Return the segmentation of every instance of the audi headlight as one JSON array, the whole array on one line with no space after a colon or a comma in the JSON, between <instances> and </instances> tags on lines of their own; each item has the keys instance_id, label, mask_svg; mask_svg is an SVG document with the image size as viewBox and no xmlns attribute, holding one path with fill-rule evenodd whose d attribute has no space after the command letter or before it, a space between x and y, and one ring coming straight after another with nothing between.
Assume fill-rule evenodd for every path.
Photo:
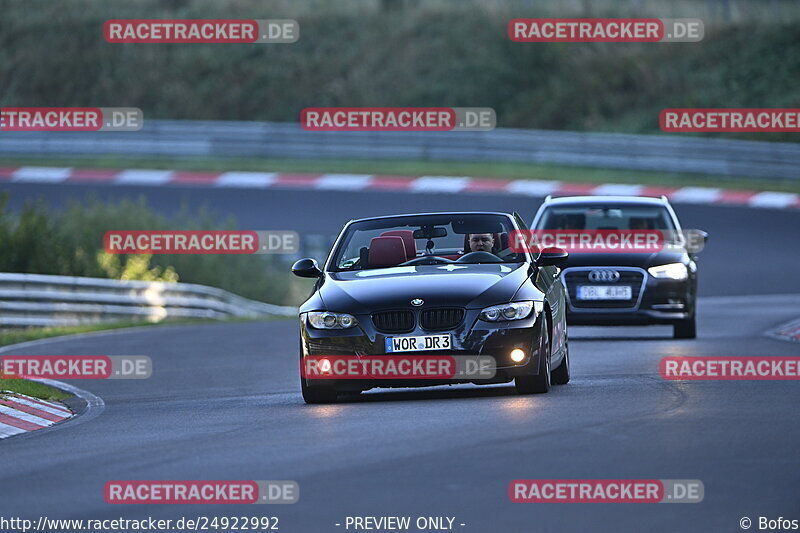
<instances>
[{"instance_id":1,"label":"audi headlight","mask_svg":"<svg viewBox=\"0 0 800 533\"><path fill-rule=\"evenodd\" d=\"M355 317L351 315L343 313L337 313L325 311L319 312L308 312L307 315L308 322L315 328L320 329L347 329L356 325L357 321Z\"/></svg>"},{"instance_id":2,"label":"audi headlight","mask_svg":"<svg viewBox=\"0 0 800 533\"><path fill-rule=\"evenodd\" d=\"M664 265L649 267L648 269L649 274L656 278L669 279L679 281L688 279L688 271L686 266L682 263L672 263Z\"/></svg>"},{"instance_id":3,"label":"audi headlight","mask_svg":"<svg viewBox=\"0 0 800 533\"><path fill-rule=\"evenodd\" d=\"M541 313L543 309L543 302L533 301L524 301L520 302L513 302L505 304L488 307L482 310L480 314L480 318L485 321L493 322L504 321L519 320L524 319L531 315L531 312L535 310L537 315Z\"/></svg>"}]
</instances>

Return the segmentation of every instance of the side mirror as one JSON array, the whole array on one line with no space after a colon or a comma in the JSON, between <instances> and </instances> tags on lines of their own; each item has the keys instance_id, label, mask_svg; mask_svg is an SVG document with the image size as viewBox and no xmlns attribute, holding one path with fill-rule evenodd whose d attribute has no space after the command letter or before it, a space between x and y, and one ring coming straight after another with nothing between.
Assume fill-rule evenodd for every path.
<instances>
[{"instance_id":1,"label":"side mirror","mask_svg":"<svg viewBox=\"0 0 800 533\"><path fill-rule=\"evenodd\" d=\"M555 247L549 247L543 249L536 261L538 266L561 266L566 262L569 256L568 252L563 249Z\"/></svg>"},{"instance_id":2,"label":"side mirror","mask_svg":"<svg viewBox=\"0 0 800 533\"><path fill-rule=\"evenodd\" d=\"M309 278L318 278L322 275L322 271L320 269L316 260L312 258L305 258L299 260L292 265L292 273L298 277Z\"/></svg>"}]
</instances>

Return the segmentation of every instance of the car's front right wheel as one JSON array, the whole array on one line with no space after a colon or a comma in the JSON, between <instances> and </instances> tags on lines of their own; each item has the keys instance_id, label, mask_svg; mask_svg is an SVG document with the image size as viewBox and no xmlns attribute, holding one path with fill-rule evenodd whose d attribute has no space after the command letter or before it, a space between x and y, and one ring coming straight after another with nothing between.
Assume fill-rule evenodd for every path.
<instances>
[{"instance_id":1,"label":"car's front right wheel","mask_svg":"<svg viewBox=\"0 0 800 533\"><path fill-rule=\"evenodd\" d=\"M539 357L538 374L534 376L517 376L515 379L515 388L519 394L545 393L549 391L551 387L550 341L547 321L544 322L539 342Z\"/></svg>"},{"instance_id":2,"label":"car's front right wheel","mask_svg":"<svg viewBox=\"0 0 800 533\"><path fill-rule=\"evenodd\" d=\"M312 387L307 384L307 380L301 377L301 390L304 401L308 404L318 404L335 403L338 397L338 393L333 387L319 386Z\"/></svg>"},{"instance_id":3,"label":"car's front right wheel","mask_svg":"<svg viewBox=\"0 0 800 533\"><path fill-rule=\"evenodd\" d=\"M553 370L552 377L552 382L557 385L562 385L567 384L570 380L570 370L569 351L568 340L565 340L564 351L564 356L559 366Z\"/></svg>"}]
</instances>

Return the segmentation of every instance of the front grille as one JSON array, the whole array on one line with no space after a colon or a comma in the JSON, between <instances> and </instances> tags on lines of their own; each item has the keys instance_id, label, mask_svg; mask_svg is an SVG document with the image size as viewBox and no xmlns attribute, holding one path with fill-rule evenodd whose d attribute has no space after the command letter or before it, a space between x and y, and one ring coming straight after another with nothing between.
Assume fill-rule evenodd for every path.
<instances>
[{"instance_id":1,"label":"front grille","mask_svg":"<svg viewBox=\"0 0 800 533\"><path fill-rule=\"evenodd\" d=\"M421 315L421 324L424 329L429 330L442 330L451 329L457 326L463 321L464 315L464 308L440 308L438 309L432 309L424 310Z\"/></svg>"},{"instance_id":2,"label":"front grille","mask_svg":"<svg viewBox=\"0 0 800 533\"><path fill-rule=\"evenodd\" d=\"M588 278L590 270L584 271L572 271L564 273L564 280L568 291L569 297L572 307L579 309L624 309L634 307L638 300L642 285L644 275L641 271L625 270L619 270L620 277L618 281L613 283L592 282ZM631 286L631 299L625 300L577 300L577 287L580 285L604 285L613 286L626 285Z\"/></svg>"},{"instance_id":3,"label":"front grille","mask_svg":"<svg viewBox=\"0 0 800 533\"><path fill-rule=\"evenodd\" d=\"M394 311L389 311L377 312L372 314L372 319L376 329L382 332L396 333L401 332L408 332L414 329L414 317L412 312L408 310L398 310Z\"/></svg>"}]
</instances>

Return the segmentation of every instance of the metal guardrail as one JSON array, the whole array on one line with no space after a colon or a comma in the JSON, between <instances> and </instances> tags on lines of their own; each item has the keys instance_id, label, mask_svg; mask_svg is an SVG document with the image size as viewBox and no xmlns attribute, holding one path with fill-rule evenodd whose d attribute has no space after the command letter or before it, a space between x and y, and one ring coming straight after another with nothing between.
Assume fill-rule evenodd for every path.
<instances>
[{"instance_id":1,"label":"metal guardrail","mask_svg":"<svg viewBox=\"0 0 800 533\"><path fill-rule=\"evenodd\" d=\"M725 176L744 176L765 178L800 179L800 144L716 139L674 135L642 135L510 129L502 128L486 132L312 132L303 130L297 123L151 120L138 132L4 132L0 134L0 154L36 156L145 156L150 157L199 156L297 158L404 159L446 161L514 161L575 166L696 173Z\"/></svg>"},{"instance_id":2,"label":"metal guardrail","mask_svg":"<svg viewBox=\"0 0 800 533\"><path fill-rule=\"evenodd\" d=\"M0 326L65 326L139 318L151 321L158 321L168 318L197 318L220 319L231 317L296 316L297 308L278 306L246 299L220 289L197 284L114 280L108 279L30 274L0 273Z\"/></svg>"}]
</instances>

